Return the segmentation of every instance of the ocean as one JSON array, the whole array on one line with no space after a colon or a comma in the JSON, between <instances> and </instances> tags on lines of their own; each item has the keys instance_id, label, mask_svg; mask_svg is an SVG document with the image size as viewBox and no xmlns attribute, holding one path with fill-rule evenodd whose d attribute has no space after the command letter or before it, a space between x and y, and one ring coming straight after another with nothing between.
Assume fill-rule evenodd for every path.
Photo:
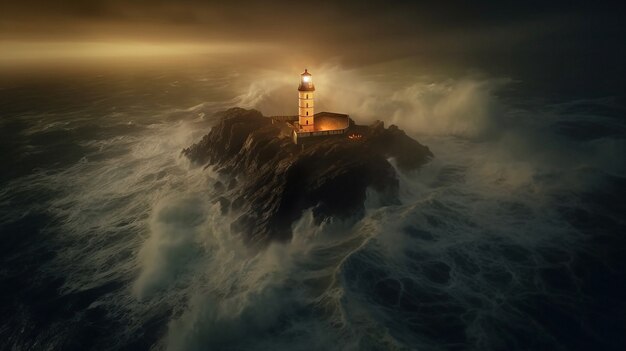
<instances>
[{"instance_id":1,"label":"ocean","mask_svg":"<svg viewBox=\"0 0 626 351\"><path fill-rule=\"evenodd\" d=\"M433 151L434 160L416 172L399 173L401 205L382 206L372 190L368 195L365 217L315 224L309 211L293 227L293 240L251 252L229 229L233 216L221 214L214 185L221 175L181 157L181 150L202 138L216 121L213 113L232 107L257 108L266 115L295 113L298 73L211 61L200 66L65 68L51 71L4 72L0 90L0 236L0 295L0 349L13 350L527 350L623 350L626 346L626 200L626 109L621 96L576 97L535 93L513 78L471 73L428 75L394 63L350 68L331 63L311 70L317 90L316 108L350 114L358 123L368 124L377 119L396 124Z\"/></svg>"}]
</instances>

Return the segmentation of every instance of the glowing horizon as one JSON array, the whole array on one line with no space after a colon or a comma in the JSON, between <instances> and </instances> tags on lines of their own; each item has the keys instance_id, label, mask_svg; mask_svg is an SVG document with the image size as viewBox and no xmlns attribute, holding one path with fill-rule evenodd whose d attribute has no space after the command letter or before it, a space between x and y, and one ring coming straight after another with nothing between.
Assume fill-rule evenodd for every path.
<instances>
[{"instance_id":1,"label":"glowing horizon","mask_svg":"<svg viewBox=\"0 0 626 351\"><path fill-rule=\"evenodd\" d=\"M238 42L170 42L139 41L6 41L0 41L0 50L3 54L0 58L0 62L33 62L51 60L75 59L122 58L145 57L156 56L160 57L205 54L233 53L270 47L265 44Z\"/></svg>"}]
</instances>

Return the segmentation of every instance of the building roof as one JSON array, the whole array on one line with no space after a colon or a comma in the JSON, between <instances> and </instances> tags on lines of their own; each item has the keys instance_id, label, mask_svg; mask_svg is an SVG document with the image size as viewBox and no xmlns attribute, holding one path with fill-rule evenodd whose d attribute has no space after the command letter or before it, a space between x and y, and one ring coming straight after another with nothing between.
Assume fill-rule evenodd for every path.
<instances>
[{"instance_id":1,"label":"building roof","mask_svg":"<svg viewBox=\"0 0 626 351\"><path fill-rule=\"evenodd\" d=\"M337 113L331 112L319 112L314 114L314 117L329 117L344 118L348 118L349 116L350 115Z\"/></svg>"}]
</instances>

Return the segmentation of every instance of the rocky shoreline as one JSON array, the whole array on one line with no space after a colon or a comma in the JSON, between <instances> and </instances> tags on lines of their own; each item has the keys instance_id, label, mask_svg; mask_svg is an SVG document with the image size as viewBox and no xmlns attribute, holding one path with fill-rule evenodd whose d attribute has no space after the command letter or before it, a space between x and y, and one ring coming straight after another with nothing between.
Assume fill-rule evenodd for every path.
<instances>
[{"instance_id":1,"label":"rocky shoreline","mask_svg":"<svg viewBox=\"0 0 626 351\"><path fill-rule=\"evenodd\" d=\"M261 245L273 240L289 240L291 236L291 226L302 214L304 210L312 208L314 217L318 223L329 217L342 218L363 216L367 189L371 188L380 194L384 204L398 203L398 182L396 171L387 159L394 158L399 170L413 170L428 162L434 156L428 148L408 136L395 125L384 128L384 123L379 121L369 126L352 125L353 131L362 136L356 141L345 136L321 140L304 148L293 143L270 118L263 116L259 111L233 108L219 113L220 121L198 142L183 150L182 154L197 164L214 167L215 171L228 177L228 183L217 182L216 189L221 195L215 200L220 202L222 212L237 214L231 225L232 232L243 236L250 244Z\"/></svg>"}]
</instances>

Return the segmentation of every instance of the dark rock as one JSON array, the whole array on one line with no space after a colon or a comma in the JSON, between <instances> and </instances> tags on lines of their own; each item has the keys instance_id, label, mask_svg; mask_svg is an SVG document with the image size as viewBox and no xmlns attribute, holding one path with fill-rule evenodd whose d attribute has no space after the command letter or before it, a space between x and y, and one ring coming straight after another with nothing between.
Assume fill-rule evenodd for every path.
<instances>
[{"instance_id":1,"label":"dark rock","mask_svg":"<svg viewBox=\"0 0 626 351\"><path fill-rule=\"evenodd\" d=\"M220 206L220 210L222 214L227 214L229 210L229 207L231 203L230 200L223 196L219 196L221 197L218 197L217 202L219 202Z\"/></svg>"},{"instance_id":2,"label":"dark rock","mask_svg":"<svg viewBox=\"0 0 626 351\"><path fill-rule=\"evenodd\" d=\"M371 131L368 141L372 147L386 156L395 158L398 166L402 169L414 169L419 167L429 161L432 155L428 147L422 145L417 141L406 135L406 133L395 125L391 125L385 130L383 121L377 121L370 127Z\"/></svg>"},{"instance_id":3,"label":"dark rock","mask_svg":"<svg viewBox=\"0 0 626 351\"><path fill-rule=\"evenodd\" d=\"M286 240L291 239L291 226L302 214L305 209L312 208L315 220L320 222L329 217L342 218L363 216L366 188L371 187L383 195L388 204L398 203L398 182L395 170L387 160L388 156L395 158L400 169L407 170L414 169L426 163L432 156L430 151L395 126L385 129L382 121L370 127L353 126L366 133L366 137L356 142L345 138L322 139L303 148L292 143L289 137L281 136L281 128L257 111L234 108L220 113L222 118L199 142L183 150L183 154L195 163L212 165L218 173L231 177L226 195L232 199L231 210L243 213L230 225L233 232L242 234L252 243L266 243L269 239Z\"/></svg>"},{"instance_id":4,"label":"dark rock","mask_svg":"<svg viewBox=\"0 0 626 351\"><path fill-rule=\"evenodd\" d=\"M225 187L223 183L220 181L216 181L214 185L214 189L218 192L220 192L224 191Z\"/></svg>"}]
</instances>

